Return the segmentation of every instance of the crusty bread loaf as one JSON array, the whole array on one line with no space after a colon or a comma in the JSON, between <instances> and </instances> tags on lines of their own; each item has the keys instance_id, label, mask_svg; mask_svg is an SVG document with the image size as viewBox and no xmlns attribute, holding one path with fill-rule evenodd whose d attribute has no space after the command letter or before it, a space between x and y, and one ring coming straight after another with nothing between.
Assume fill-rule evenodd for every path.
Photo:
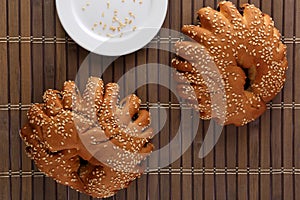
<instances>
[{"instance_id":1,"label":"crusty bread loaf","mask_svg":"<svg viewBox=\"0 0 300 200\"><path fill-rule=\"evenodd\" d=\"M153 145L149 142L152 136L152 129L149 128L150 122L150 116L148 111L139 109L141 101L136 95L130 95L118 104L119 85L112 83L107 84L105 88L100 78L91 77L88 82L82 97L72 81L66 82L62 91L52 90L47 90L43 97L44 103L32 105L28 113L28 123L22 129L20 134L26 145L26 151L30 158L33 159L38 168L48 176L53 178L60 183L67 185L79 191L98 198L108 197L114 195L117 191L126 187L143 173L143 162L153 149Z\"/></svg>"},{"instance_id":2,"label":"crusty bread loaf","mask_svg":"<svg viewBox=\"0 0 300 200\"><path fill-rule=\"evenodd\" d=\"M193 39L193 42L187 41L179 42L176 46L178 57L172 61L173 66L190 82L196 94L198 101L200 114L202 119L221 118L221 115L225 115L224 124L234 124L238 126L244 125L254 120L264 113L266 109L266 104L276 96L281 90L285 81L285 75L288 65L286 55L286 46L281 42L279 31L274 27L274 23L269 15L263 13L253 5L244 4L239 11L231 2L225 1L219 3L219 11L213 9L209 7L203 8L198 11L200 25L187 25L182 28L183 33ZM226 100L226 105L225 112L218 113L213 116L211 108L218 109L212 105L211 95L215 88L216 80L219 80L210 68L208 63L212 61L219 70L219 78L223 81ZM189 92L184 92L187 86L183 84L179 84L178 88L181 92L183 98L189 99ZM206 71L205 75L213 78L204 80L203 76Z\"/></svg>"}]
</instances>

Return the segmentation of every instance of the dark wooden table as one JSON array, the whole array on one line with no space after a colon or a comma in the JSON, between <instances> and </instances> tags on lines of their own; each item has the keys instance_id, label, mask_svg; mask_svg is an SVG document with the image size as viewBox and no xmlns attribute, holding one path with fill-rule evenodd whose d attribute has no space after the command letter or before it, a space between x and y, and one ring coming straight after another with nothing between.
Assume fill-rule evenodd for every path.
<instances>
[{"instance_id":1,"label":"dark wooden table","mask_svg":"<svg viewBox=\"0 0 300 200\"><path fill-rule=\"evenodd\" d=\"M180 159L173 163L168 168L146 174L127 189L119 192L116 196L109 199L132 200L181 199L185 200L212 199L222 200L245 199L261 200L272 199L300 199L300 128L300 60L300 0L249 0L273 17L276 25L282 33L284 42L288 48L289 69L287 75L287 81L283 90L268 107L267 112L259 119L245 127L237 128L233 126L226 127L215 149L204 159L199 159L197 155L209 122L200 122L198 134L193 144ZM49 88L55 88L60 89L65 80L73 80L81 63L89 53L77 45L66 35L56 15L55 4L54 0L0 0L0 127L0 199L27 200L79 199L83 200L91 198L80 194L45 177L40 173L24 153L24 147L18 133L20 128L26 121L26 112L32 102L41 102L43 91ZM168 120L162 131L154 140L157 147L162 146L167 143L177 130L178 126L180 113L178 109L178 103L172 94L165 88L154 85L150 85L139 89L136 93L143 99L143 104L161 102L163 107L167 109ZM164 51L144 49L135 53L117 59L105 73L103 79L107 82L116 81L125 73L136 65L153 62L169 65L173 55ZM183 24L196 23L195 11L204 6L216 7L217 0L170 0L168 14L163 27L179 31ZM153 41L151 45L159 45L163 43L172 46L176 40L162 37ZM232 2L240 4L247 0L235 0ZM103 58L94 56L95 60L100 63ZM137 74L142 78L146 78L147 74ZM159 69L149 72L159 74ZM92 70L86 73L94 74L98 72Z\"/></svg>"}]
</instances>

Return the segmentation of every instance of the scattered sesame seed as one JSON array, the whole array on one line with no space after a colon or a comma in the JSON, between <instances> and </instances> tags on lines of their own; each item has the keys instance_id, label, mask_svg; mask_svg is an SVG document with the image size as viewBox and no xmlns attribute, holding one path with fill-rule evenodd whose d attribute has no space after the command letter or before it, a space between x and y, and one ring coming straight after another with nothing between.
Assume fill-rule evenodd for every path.
<instances>
[{"instance_id":1,"label":"scattered sesame seed","mask_svg":"<svg viewBox=\"0 0 300 200\"><path fill-rule=\"evenodd\" d=\"M129 15L133 18L135 18L135 16L131 10L129 13Z\"/></svg>"},{"instance_id":2,"label":"scattered sesame seed","mask_svg":"<svg viewBox=\"0 0 300 200\"><path fill-rule=\"evenodd\" d=\"M116 31L116 27L112 26L111 25L110 30L115 31Z\"/></svg>"}]
</instances>

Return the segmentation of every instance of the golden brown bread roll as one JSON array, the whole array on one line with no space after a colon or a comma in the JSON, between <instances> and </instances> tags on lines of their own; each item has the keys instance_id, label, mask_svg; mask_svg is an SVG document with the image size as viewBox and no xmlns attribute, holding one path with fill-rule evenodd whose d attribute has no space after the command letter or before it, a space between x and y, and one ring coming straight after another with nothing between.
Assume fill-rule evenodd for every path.
<instances>
[{"instance_id":1,"label":"golden brown bread roll","mask_svg":"<svg viewBox=\"0 0 300 200\"><path fill-rule=\"evenodd\" d=\"M213 9L208 7L200 9L198 13L200 24L196 26L194 25L187 25L182 28L182 32L195 41L185 41L176 43L177 58L173 59L172 64L178 71L178 77L183 75L191 85L195 92L199 106L200 116L203 119L209 119L214 118L218 120L224 115L224 125L233 124L237 126L242 126L254 120L264 113L266 109L266 104L276 96L281 90L285 81L285 73L288 67L286 55L286 47L280 40L280 34L269 15L263 13L253 5L243 4L240 11L230 2L224 1L219 3L219 11ZM219 84L223 84L226 100L225 112L222 112L218 105L212 105L211 94L220 92ZM186 99L190 99L190 92L191 88L184 84L182 77L178 79L179 84L178 88L182 97ZM215 73L211 66L217 66L218 73Z\"/></svg>"},{"instance_id":2,"label":"golden brown bread roll","mask_svg":"<svg viewBox=\"0 0 300 200\"><path fill-rule=\"evenodd\" d=\"M43 97L44 103L32 105L28 113L28 119L29 123L24 126L20 132L20 134L26 145L26 151L30 158L33 159L38 168L48 176L53 178L60 183L67 185L79 191L98 198L108 197L113 195L118 191L128 186L132 181L141 176L144 170L143 162L153 149L153 145L149 142L153 135L150 125L150 115L148 111L139 109L141 101L137 96L133 95L128 96L118 104L119 86L114 83L107 84L105 88L102 79L91 77L88 82L82 97L73 81L65 82L63 91L47 90Z\"/></svg>"}]
</instances>

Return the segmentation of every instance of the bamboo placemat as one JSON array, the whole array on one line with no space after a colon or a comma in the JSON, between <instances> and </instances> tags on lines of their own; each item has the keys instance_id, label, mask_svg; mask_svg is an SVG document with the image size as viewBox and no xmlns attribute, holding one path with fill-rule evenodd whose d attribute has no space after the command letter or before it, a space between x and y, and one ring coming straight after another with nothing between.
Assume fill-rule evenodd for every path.
<instances>
[{"instance_id":1,"label":"bamboo placemat","mask_svg":"<svg viewBox=\"0 0 300 200\"><path fill-rule=\"evenodd\" d=\"M225 128L221 137L213 151L203 159L198 159L198 153L209 123L201 121L196 139L192 145L180 159L166 168L150 171L133 183L128 189L121 191L115 196L109 199L132 200L181 199L185 200L234 199L296 199L300 199L298 191L300 187L300 82L299 78L300 70L300 20L300 2L296 0L249 0L254 4L273 17L276 25L283 35L282 39L288 48L289 69L287 75L287 81L283 90L268 106L268 110L262 117L246 126L239 128L229 126ZM49 88L55 88L60 89L65 80L73 80L81 63L89 53L77 45L64 31L57 17L54 0L0 0L0 64L1 68L0 89L0 150L1 154L0 169L0 199L41 200L65 199L78 200L93 199L85 195L80 194L43 176L25 154L23 144L19 137L18 131L26 121L26 112L32 102L41 102L43 91ZM167 109L168 120L161 132L153 141L157 147L165 145L174 135L178 128L180 112L178 103L170 92L161 86L149 85L138 90L137 94L142 98L144 107L148 107L152 103L160 102L161 107ZM137 65L147 63L161 63L169 65L173 55L167 52L156 50L143 49L135 53L120 58L104 73L104 82L116 81L126 72ZM168 12L164 27L179 31L183 24L196 23L196 11L203 6L217 7L217 0L170 0ZM166 44L172 46L178 39L159 36L152 41L152 45L159 45ZM234 4L243 4L246 0L233 0ZM149 73L160 73L158 69ZM99 63L102 58L94 57ZM140 77L147 78L145 74Z\"/></svg>"}]
</instances>

